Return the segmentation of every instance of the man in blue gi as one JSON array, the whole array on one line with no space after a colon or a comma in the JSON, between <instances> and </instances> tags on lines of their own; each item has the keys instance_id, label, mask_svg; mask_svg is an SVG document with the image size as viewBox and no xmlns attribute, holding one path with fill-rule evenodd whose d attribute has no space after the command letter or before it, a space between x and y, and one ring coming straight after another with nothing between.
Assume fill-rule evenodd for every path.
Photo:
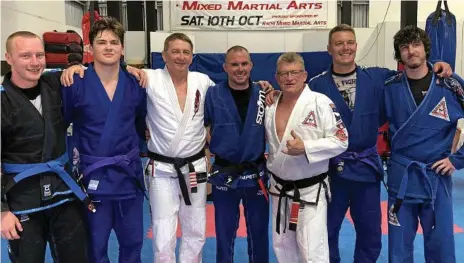
<instances>
[{"instance_id":1,"label":"man in blue gi","mask_svg":"<svg viewBox=\"0 0 464 263\"><path fill-rule=\"evenodd\" d=\"M265 92L258 84L254 84L250 79L250 73L253 65L248 50L241 46L233 46L227 52L223 67L228 75L228 80L208 89L205 100L205 125L209 127L211 136L209 148L215 159L213 167L213 174L209 181L213 185L212 192L215 209L215 220L217 243L217 252L216 261L222 263L233 262L234 250L234 242L239 223L240 214L239 205L242 200L247 228L248 252L250 262L268 263L269 253L268 248L269 244L268 235L269 205L267 199L267 193L264 187L266 176L264 172L265 166L265 135L264 124L265 102Z\"/></svg>"},{"instance_id":2,"label":"man in blue gi","mask_svg":"<svg viewBox=\"0 0 464 263\"><path fill-rule=\"evenodd\" d=\"M73 80L74 84L67 88L62 88L63 108L63 114L66 122L73 123L73 136L76 136L76 147L80 155L80 169L83 173L83 182L89 194L96 205L96 213L88 213L88 224L90 236L89 249L90 262L109 262L107 252L108 239L113 228L119 241L119 262L141 262L141 250L143 242L143 196L144 192L141 160L139 156L139 139L143 137L145 129L144 119L146 114L146 92L138 85L137 80L120 67L120 60L123 50L123 44L124 30L121 24L113 18L108 17L95 22L89 34L94 61L85 72L85 76L81 79L76 75Z\"/></svg>"},{"instance_id":3,"label":"man in blue gi","mask_svg":"<svg viewBox=\"0 0 464 263\"><path fill-rule=\"evenodd\" d=\"M332 57L333 61L328 70L310 80L309 85L311 90L325 94L334 102L348 130L349 142L348 150L331 161L331 166L329 171L332 197L328 207L328 226L330 263L340 263L339 244L339 232L346 213L349 207L356 231L356 242L354 256L354 262L376 262L380 254L381 248L381 225L380 186L383 175L383 170L376 147L378 129L384 122L379 113L379 108L384 82L387 77L395 72L384 68L374 67L363 67L356 65L355 59L357 48L356 38L354 29L350 26L342 24L335 27L329 33L328 51ZM443 74L451 75L450 67L445 63L437 63L435 69L444 68Z\"/></svg>"},{"instance_id":4,"label":"man in blue gi","mask_svg":"<svg viewBox=\"0 0 464 263\"><path fill-rule=\"evenodd\" d=\"M451 151L458 120L464 117L464 97L463 92L464 82L462 78L454 74L450 78L444 79L432 72L432 65L426 61L430 55L430 40L425 31L414 26L407 26L395 34L394 39L395 59L403 63L405 70L386 80L384 92L385 97L383 102L389 124L392 155L388 168L389 206L389 262L396 263L414 262L414 242L419 220L424 234L425 262L456 263L453 229L452 192L452 180L451 175L455 170L464 168L464 152L463 147L453 154Z\"/></svg>"}]
</instances>

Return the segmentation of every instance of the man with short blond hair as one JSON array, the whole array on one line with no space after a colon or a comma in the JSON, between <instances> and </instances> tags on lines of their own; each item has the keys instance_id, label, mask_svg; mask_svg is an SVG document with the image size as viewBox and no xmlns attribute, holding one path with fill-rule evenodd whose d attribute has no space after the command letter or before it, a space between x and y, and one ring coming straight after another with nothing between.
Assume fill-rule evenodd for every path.
<instances>
[{"instance_id":1,"label":"man with short blond hair","mask_svg":"<svg viewBox=\"0 0 464 263\"><path fill-rule=\"evenodd\" d=\"M265 123L266 135L269 145L269 154L267 162L267 168L271 174L271 185L269 191L272 196L273 236L273 246L278 262L329 262L329 251L327 235L327 206L330 193L328 182L329 159L345 151L348 146L348 134L343 122L334 104L327 96L312 91L305 83L307 75L302 57L295 53L283 53L277 61L276 79L282 91L273 104L266 109L266 119Z\"/></svg>"},{"instance_id":2,"label":"man with short blond hair","mask_svg":"<svg viewBox=\"0 0 464 263\"><path fill-rule=\"evenodd\" d=\"M61 110L60 84L53 76L41 75L46 64L44 47L40 38L32 32L18 31L9 36L6 42L7 51L5 57L12 70L7 73L0 88L1 96L1 139L2 187L1 206L1 227L2 237L9 240L9 254L11 262L32 263L44 261L47 242L49 243L55 261L74 263L87 262L87 239L85 225L82 214L83 206L77 199L83 200L92 209L90 200L77 183L75 178L67 173L69 158L66 154L66 143L65 139L66 129Z\"/></svg>"}]
</instances>

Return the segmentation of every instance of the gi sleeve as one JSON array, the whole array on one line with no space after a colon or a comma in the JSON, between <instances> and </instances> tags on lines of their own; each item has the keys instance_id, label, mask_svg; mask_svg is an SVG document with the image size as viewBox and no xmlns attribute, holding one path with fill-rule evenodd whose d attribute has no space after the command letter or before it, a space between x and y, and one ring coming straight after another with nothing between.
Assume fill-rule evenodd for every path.
<instances>
[{"instance_id":1,"label":"gi sleeve","mask_svg":"<svg viewBox=\"0 0 464 263\"><path fill-rule=\"evenodd\" d=\"M136 108L136 120L135 118L137 132L141 138L144 138L144 136L146 128L146 123L145 119L147 114L147 90L140 86L139 91L139 95L138 104Z\"/></svg>"},{"instance_id":2,"label":"gi sleeve","mask_svg":"<svg viewBox=\"0 0 464 263\"><path fill-rule=\"evenodd\" d=\"M66 127L71 123L73 122L74 118L74 113L75 103L77 95L79 89L82 84L82 80L76 73L73 78L74 78L74 82L73 83L70 87L66 87L62 86L60 90L62 99L62 108L63 118L66 125Z\"/></svg>"},{"instance_id":3,"label":"gi sleeve","mask_svg":"<svg viewBox=\"0 0 464 263\"><path fill-rule=\"evenodd\" d=\"M460 118L464 118L464 81L462 78L455 74L453 74L452 78L445 79L444 81L446 86L454 91L456 95L456 98L461 106L459 114ZM457 170L463 169L464 167L464 147L461 147L454 153L449 156L450 161Z\"/></svg>"},{"instance_id":4,"label":"gi sleeve","mask_svg":"<svg viewBox=\"0 0 464 263\"><path fill-rule=\"evenodd\" d=\"M206 93L204 107L204 124L206 128L212 124L213 111L213 107L214 103L212 96L213 88L208 88L207 92Z\"/></svg>"},{"instance_id":5,"label":"gi sleeve","mask_svg":"<svg viewBox=\"0 0 464 263\"><path fill-rule=\"evenodd\" d=\"M318 120L323 131L324 137L316 140L304 140L305 150L308 161L312 163L323 161L334 157L344 152L348 147L348 133L339 113L336 108L334 103L329 98L323 95L317 99L317 104Z\"/></svg>"}]
</instances>

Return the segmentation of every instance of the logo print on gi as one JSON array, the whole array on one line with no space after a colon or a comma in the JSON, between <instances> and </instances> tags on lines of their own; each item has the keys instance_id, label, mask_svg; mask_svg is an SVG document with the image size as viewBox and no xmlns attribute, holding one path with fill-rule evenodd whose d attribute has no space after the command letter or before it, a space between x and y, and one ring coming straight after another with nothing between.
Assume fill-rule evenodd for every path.
<instances>
[{"instance_id":1,"label":"logo print on gi","mask_svg":"<svg viewBox=\"0 0 464 263\"><path fill-rule=\"evenodd\" d=\"M201 95L198 89L197 90L195 95L194 108L194 114L192 118L193 119L198 111L199 110L200 102Z\"/></svg>"},{"instance_id":2,"label":"logo print on gi","mask_svg":"<svg viewBox=\"0 0 464 263\"><path fill-rule=\"evenodd\" d=\"M446 102L445 97L443 97L440 101L429 114L431 116L435 117L448 121L450 121Z\"/></svg>"},{"instance_id":3,"label":"logo print on gi","mask_svg":"<svg viewBox=\"0 0 464 263\"><path fill-rule=\"evenodd\" d=\"M308 115L302 123L304 125L306 125L317 128L317 124L315 119L315 115L314 111L310 111Z\"/></svg>"},{"instance_id":4,"label":"logo print on gi","mask_svg":"<svg viewBox=\"0 0 464 263\"><path fill-rule=\"evenodd\" d=\"M329 104L332 109L333 113L334 111L334 116L335 116L337 124L341 119L341 116L336 107L335 104L331 103L332 104Z\"/></svg>"},{"instance_id":5,"label":"logo print on gi","mask_svg":"<svg viewBox=\"0 0 464 263\"><path fill-rule=\"evenodd\" d=\"M265 111L265 93L263 90L259 90L259 92L257 104L257 110L256 123L260 125L261 125L264 117Z\"/></svg>"},{"instance_id":6,"label":"logo print on gi","mask_svg":"<svg viewBox=\"0 0 464 263\"><path fill-rule=\"evenodd\" d=\"M340 141L345 141L347 140L347 136L344 130L345 129L338 129L335 135Z\"/></svg>"}]
</instances>

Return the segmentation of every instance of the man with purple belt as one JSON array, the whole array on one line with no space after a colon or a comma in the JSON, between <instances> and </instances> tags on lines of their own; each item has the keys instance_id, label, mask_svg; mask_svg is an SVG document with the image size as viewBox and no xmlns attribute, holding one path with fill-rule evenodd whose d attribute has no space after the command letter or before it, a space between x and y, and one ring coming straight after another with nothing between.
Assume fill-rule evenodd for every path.
<instances>
[{"instance_id":1,"label":"man with purple belt","mask_svg":"<svg viewBox=\"0 0 464 263\"><path fill-rule=\"evenodd\" d=\"M384 68L374 67L364 67L356 65L355 59L357 48L356 38L354 29L350 26L342 24L334 27L329 34L328 52L332 55L333 63L328 70L310 80L309 85L311 90L325 94L333 101L338 111L336 115L337 120L342 119L348 130L349 144L347 151L332 159L329 172L332 197L328 207L328 233L330 257L330 263L340 263L340 257L338 246L340 228L349 207L356 231L356 242L354 254L354 262L373 263L377 261L381 251L381 211L380 202L381 182L383 178L383 169L376 147L379 128L384 122L380 109L380 103L385 80L395 72ZM448 64L444 63L437 63L436 68L442 67L443 74L448 76L452 73Z\"/></svg>"},{"instance_id":2,"label":"man with purple belt","mask_svg":"<svg viewBox=\"0 0 464 263\"><path fill-rule=\"evenodd\" d=\"M87 214L90 238L89 243L89 258L91 263L109 262L107 252L108 240L113 228L119 241L119 262L130 263L141 263L141 250L143 242L143 196L144 192L142 167L139 155L139 139L143 138L145 127L144 121L146 113L146 90L141 88L135 79L120 67L120 60L123 50L124 29L118 21L112 18L105 18L95 22L89 34L94 61L87 69L83 78L75 74L72 87L62 87L63 113L65 121L73 124L73 134L80 157L80 171L83 171L83 183L96 207L96 212Z\"/></svg>"}]
</instances>

